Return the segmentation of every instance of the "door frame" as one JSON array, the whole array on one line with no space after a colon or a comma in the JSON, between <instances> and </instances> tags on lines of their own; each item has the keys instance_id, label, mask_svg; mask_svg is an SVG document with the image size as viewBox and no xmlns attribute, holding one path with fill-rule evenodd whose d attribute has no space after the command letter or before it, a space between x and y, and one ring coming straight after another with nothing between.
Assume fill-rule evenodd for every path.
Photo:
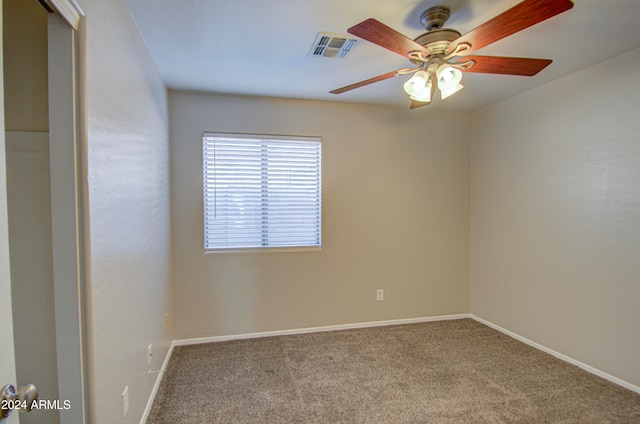
<instances>
[{"instance_id":1,"label":"door frame","mask_svg":"<svg viewBox=\"0 0 640 424\"><path fill-rule=\"evenodd\" d=\"M89 390L87 364L86 296L84 242L84 213L83 194L84 182L81 125L83 114L81 108L79 42L78 27L81 10L66 0L49 0L46 4L53 4L56 13L49 13L48 18L49 155L50 159L53 269L54 300L59 400L70 401L71 409L60 409L60 422L88 423L88 410ZM80 13L70 16L68 10L74 10Z\"/></svg>"},{"instance_id":2,"label":"door frame","mask_svg":"<svg viewBox=\"0 0 640 424\"><path fill-rule=\"evenodd\" d=\"M82 192L83 182L81 141L79 127L79 85L78 34L66 19L57 14L49 13L48 24L49 97L49 164L51 176L51 233L53 257L53 281L58 377L58 394L60 401L69 400L72 408L60 410L60 422L87 423L87 374L85 370L85 303L83 207Z\"/></svg>"},{"instance_id":3,"label":"door frame","mask_svg":"<svg viewBox=\"0 0 640 424\"><path fill-rule=\"evenodd\" d=\"M3 43L0 42L0 92L3 100L0 104L0 338L3 348L0 352L0 386L16 383L13 329L9 250L8 221L7 194L6 162L5 145L4 100L4 60ZM3 40L3 1L0 0L0 41ZM19 419L12 416L5 423L17 423Z\"/></svg>"},{"instance_id":4,"label":"door frame","mask_svg":"<svg viewBox=\"0 0 640 424\"><path fill-rule=\"evenodd\" d=\"M81 17L85 16L84 13L76 0L36 0L50 13L55 13L65 20L74 30L78 30L78 28Z\"/></svg>"}]
</instances>

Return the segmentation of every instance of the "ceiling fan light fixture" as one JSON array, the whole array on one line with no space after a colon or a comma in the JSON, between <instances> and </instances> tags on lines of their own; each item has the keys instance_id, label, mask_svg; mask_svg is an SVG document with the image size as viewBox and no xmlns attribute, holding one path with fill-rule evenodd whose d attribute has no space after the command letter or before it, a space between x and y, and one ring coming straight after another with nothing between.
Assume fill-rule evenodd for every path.
<instances>
[{"instance_id":1,"label":"ceiling fan light fixture","mask_svg":"<svg viewBox=\"0 0 640 424\"><path fill-rule=\"evenodd\" d=\"M461 84L457 84L457 85L451 88L446 89L442 89L440 90L441 94L441 99L443 100L461 90L464 86Z\"/></svg>"},{"instance_id":2,"label":"ceiling fan light fixture","mask_svg":"<svg viewBox=\"0 0 640 424\"><path fill-rule=\"evenodd\" d=\"M438 82L438 87L441 93L441 98L443 100L461 90L464 86L460 84L462 77L462 71L447 64L443 64L437 69L436 74Z\"/></svg>"},{"instance_id":3,"label":"ceiling fan light fixture","mask_svg":"<svg viewBox=\"0 0 640 424\"><path fill-rule=\"evenodd\" d=\"M431 102L432 82L428 81L423 92L419 94L421 95L416 95L410 96L410 99L417 101L426 103L430 103Z\"/></svg>"},{"instance_id":4,"label":"ceiling fan light fixture","mask_svg":"<svg viewBox=\"0 0 640 424\"><path fill-rule=\"evenodd\" d=\"M446 64L439 67L436 74L438 81L438 88L442 91L449 91L455 88L457 88L461 81L462 77L462 73L460 70Z\"/></svg>"},{"instance_id":5,"label":"ceiling fan light fixture","mask_svg":"<svg viewBox=\"0 0 640 424\"><path fill-rule=\"evenodd\" d=\"M478 73L533 76L550 64L552 60L528 58L492 56L467 56L471 53L555 16L572 8L576 0L521 0L518 4L487 21L464 35L453 29L444 28L451 11L445 6L432 7L421 15L421 22L428 31L412 40L401 33L373 18L369 18L347 29L348 34L361 38L406 58L419 68L405 68L390 72L330 91L334 94L338 94L401 75L416 73L404 85L404 89L412 99L410 110L432 103L424 100L434 97L435 87L441 90L441 98L445 99L463 88L461 81L463 71ZM456 61L448 62L458 57L463 57Z\"/></svg>"},{"instance_id":6,"label":"ceiling fan light fixture","mask_svg":"<svg viewBox=\"0 0 640 424\"><path fill-rule=\"evenodd\" d=\"M406 93L411 97L421 97L427 89L427 85L429 81L429 77L426 71L418 71L407 81L405 83L403 87Z\"/></svg>"}]
</instances>

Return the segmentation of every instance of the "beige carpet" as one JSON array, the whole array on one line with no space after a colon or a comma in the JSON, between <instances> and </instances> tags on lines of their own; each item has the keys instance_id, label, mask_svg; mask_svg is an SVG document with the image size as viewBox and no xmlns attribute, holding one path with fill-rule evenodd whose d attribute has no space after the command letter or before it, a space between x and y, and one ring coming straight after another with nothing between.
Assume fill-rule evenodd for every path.
<instances>
[{"instance_id":1,"label":"beige carpet","mask_svg":"<svg viewBox=\"0 0 640 424\"><path fill-rule=\"evenodd\" d=\"M233 341L178 347L174 351L156 397L148 423L411 423L640 423L640 395L588 373L469 319Z\"/></svg>"}]
</instances>

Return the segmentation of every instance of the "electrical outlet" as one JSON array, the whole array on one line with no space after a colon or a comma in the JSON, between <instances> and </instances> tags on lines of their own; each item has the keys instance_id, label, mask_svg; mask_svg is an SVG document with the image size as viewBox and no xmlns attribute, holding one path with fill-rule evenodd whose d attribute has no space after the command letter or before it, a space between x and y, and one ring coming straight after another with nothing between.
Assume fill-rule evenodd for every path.
<instances>
[{"instance_id":1,"label":"electrical outlet","mask_svg":"<svg viewBox=\"0 0 640 424\"><path fill-rule=\"evenodd\" d=\"M152 348L152 344L149 344L147 347L147 363L150 367L151 366L152 360L152 352L153 352Z\"/></svg>"},{"instance_id":2,"label":"electrical outlet","mask_svg":"<svg viewBox=\"0 0 640 424\"><path fill-rule=\"evenodd\" d=\"M377 289L376 294L376 300L379 301L383 301L384 299L384 289Z\"/></svg>"},{"instance_id":3,"label":"electrical outlet","mask_svg":"<svg viewBox=\"0 0 640 424\"><path fill-rule=\"evenodd\" d=\"M123 419L127 415L129 407L129 402L128 385L127 385L124 390L122 394L122 399L123 415Z\"/></svg>"}]
</instances>

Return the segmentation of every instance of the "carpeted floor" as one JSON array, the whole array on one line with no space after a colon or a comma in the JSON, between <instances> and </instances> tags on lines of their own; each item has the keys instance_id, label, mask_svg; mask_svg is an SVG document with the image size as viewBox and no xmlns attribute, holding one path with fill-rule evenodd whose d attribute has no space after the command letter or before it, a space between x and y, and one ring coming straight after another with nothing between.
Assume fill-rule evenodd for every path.
<instances>
[{"instance_id":1,"label":"carpeted floor","mask_svg":"<svg viewBox=\"0 0 640 424\"><path fill-rule=\"evenodd\" d=\"M165 373L148 420L149 424L176 423L350 423L537 423L640 423L640 395L595 376L513 339L470 319L231 341L175 348Z\"/></svg>"}]
</instances>

